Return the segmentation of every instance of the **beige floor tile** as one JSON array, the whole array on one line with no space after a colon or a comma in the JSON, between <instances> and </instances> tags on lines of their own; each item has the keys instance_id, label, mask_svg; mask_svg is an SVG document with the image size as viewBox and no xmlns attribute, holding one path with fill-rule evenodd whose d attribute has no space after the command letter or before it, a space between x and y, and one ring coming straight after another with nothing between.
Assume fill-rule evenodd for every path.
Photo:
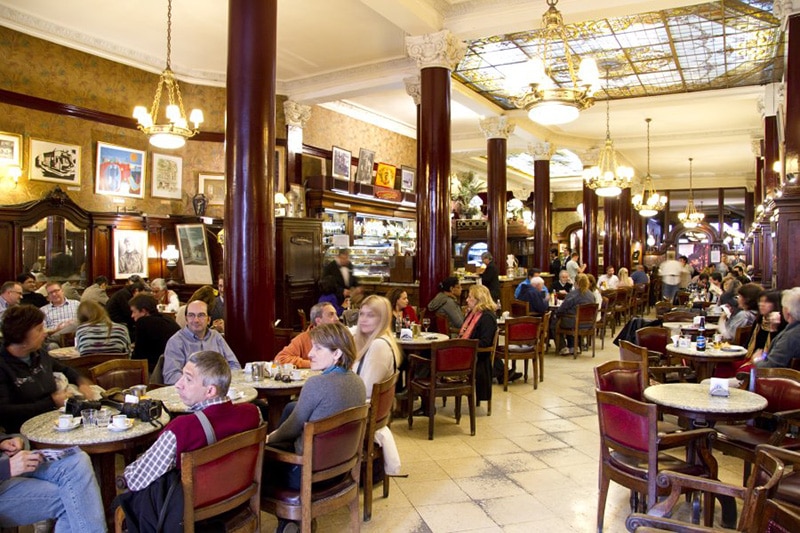
<instances>
[{"instance_id":1,"label":"beige floor tile","mask_svg":"<svg viewBox=\"0 0 800 533\"><path fill-rule=\"evenodd\" d=\"M489 456L485 459L507 474L517 472L521 472L548 468L548 465L537 458L531 453L525 452L520 453Z\"/></svg>"},{"instance_id":2,"label":"beige floor tile","mask_svg":"<svg viewBox=\"0 0 800 533\"><path fill-rule=\"evenodd\" d=\"M466 457L468 458L448 459L441 459L436 462L441 468L450 478L455 479L494 474L498 469L488 458L480 457Z\"/></svg>"},{"instance_id":3,"label":"beige floor tile","mask_svg":"<svg viewBox=\"0 0 800 533\"><path fill-rule=\"evenodd\" d=\"M538 451L548 449L561 448L569 446L567 444L548 434L544 434L538 435L516 437L511 437L510 440L526 451Z\"/></svg>"},{"instance_id":4,"label":"beige floor tile","mask_svg":"<svg viewBox=\"0 0 800 533\"><path fill-rule=\"evenodd\" d=\"M504 527L511 524L529 523L535 528L526 531L546 531L540 528L540 523L556 519L556 515L537 500L527 493L513 496L487 499L480 502L482 507L494 521Z\"/></svg>"},{"instance_id":5,"label":"beige floor tile","mask_svg":"<svg viewBox=\"0 0 800 533\"><path fill-rule=\"evenodd\" d=\"M404 493L413 506L419 509L420 506L425 506L470 501L469 496L459 487L455 481L448 479L449 480L415 482L405 483L397 483L399 487Z\"/></svg>"},{"instance_id":6,"label":"beige floor tile","mask_svg":"<svg viewBox=\"0 0 800 533\"><path fill-rule=\"evenodd\" d=\"M560 472L567 473L565 468L577 467L581 467L585 470L596 472L597 468L589 468L590 465L596 467L597 463L595 459L586 455L579 451L572 448L562 448L558 449L545 450L533 453L537 458L549 466L559 469Z\"/></svg>"},{"instance_id":7,"label":"beige floor tile","mask_svg":"<svg viewBox=\"0 0 800 533\"><path fill-rule=\"evenodd\" d=\"M493 475L458 479L456 482L462 490L468 494L474 500L478 500L487 498L516 496L525 494L525 491L518 485L505 475L498 471Z\"/></svg>"},{"instance_id":8,"label":"beige floor tile","mask_svg":"<svg viewBox=\"0 0 800 533\"><path fill-rule=\"evenodd\" d=\"M592 415L591 411L585 409L576 405L571 406L557 407L551 407L547 409L549 411L557 415L558 417L572 419L570 418L583 417Z\"/></svg>"},{"instance_id":9,"label":"beige floor tile","mask_svg":"<svg viewBox=\"0 0 800 533\"><path fill-rule=\"evenodd\" d=\"M506 438L492 438L490 439L472 439L464 441L479 454L485 456L512 453L516 453L522 451L520 447L510 440Z\"/></svg>"},{"instance_id":10,"label":"beige floor tile","mask_svg":"<svg viewBox=\"0 0 800 533\"><path fill-rule=\"evenodd\" d=\"M445 533L449 532L478 530L483 531L501 531L499 527L476 502L468 502L438 505L431 505L423 506L418 509L420 514L432 531Z\"/></svg>"}]
</instances>

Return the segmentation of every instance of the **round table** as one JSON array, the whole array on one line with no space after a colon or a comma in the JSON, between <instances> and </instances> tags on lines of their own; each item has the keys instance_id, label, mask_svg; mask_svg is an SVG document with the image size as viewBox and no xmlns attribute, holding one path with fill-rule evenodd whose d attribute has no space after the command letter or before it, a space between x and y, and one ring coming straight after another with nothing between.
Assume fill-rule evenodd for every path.
<instances>
[{"instance_id":1,"label":"round table","mask_svg":"<svg viewBox=\"0 0 800 533\"><path fill-rule=\"evenodd\" d=\"M54 349L49 351L48 354L52 357L57 360L63 360L75 358L79 357L80 355L77 349L73 346L68 346Z\"/></svg>"},{"instance_id":2,"label":"round table","mask_svg":"<svg viewBox=\"0 0 800 533\"><path fill-rule=\"evenodd\" d=\"M439 342L450 339L450 336L445 334L439 333L429 332L427 333L423 333L417 337L396 339L396 342L402 347L404 351L417 352L428 350L430 350L432 343Z\"/></svg>"},{"instance_id":3,"label":"round table","mask_svg":"<svg viewBox=\"0 0 800 533\"><path fill-rule=\"evenodd\" d=\"M285 406L290 402L292 397L299 394L307 378L321 373L317 371L309 371L306 379L295 381L285 382L269 378L263 378L254 382L251 375L246 375L244 371L232 371L232 386L238 388L243 386L255 388L259 398L267 399L268 413L268 431L273 431L278 427Z\"/></svg>"},{"instance_id":4,"label":"round table","mask_svg":"<svg viewBox=\"0 0 800 533\"><path fill-rule=\"evenodd\" d=\"M739 389L729 389L729 397L712 396L709 392L709 385L701 383L671 383L647 387L643 393L645 399L656 404L665 412L679 416L683 416L691 420L694 426L702 426L710 422L733 420L739 420L750 417L760 412L767 407L767 400L758 394Z\"/></svg>"},{"instance_id":5,"label":"round table","mask_svg":"<svg viewBox=\"0 0 800 533\"><path fill-rule=\"evenodd\" d=\"M161 400L167 410L174 414L190 413L190 406L187 406L180 398L177 390L174 384L156 389L147 392L147 397ZM233 403L245 403L250 402L257 398L258 394L257 390L251 386L240 384L232 384L229 389L229 395L232 399Z\"/></svg>"},{"instance_id":6,"label":"round table","mask_svg":"<svg viewBox=\"0 0 800 533\"><path fill-rule=\"evenodd\" d=\"M668 328L673 331L673 334L675 334L677 330L688 329L699 329L693 322L663 322L661 326ZM709 332L713 332L718 329L718 325L706 323L705 330Z\"/></svg>"},{"instance_id":7,"label":"round table","mask_svg":"<svg viewBox=\"0 0 800 533\"><path fill-rule=\"evenodd\" d=\"M31 418L22 425L20 433L29 439L33 448L62 448L78 446L91 457L100 489L103 502L108 518L113 519L111 512L111 503L116 495L115 476L115 453L127 451L135 453L155 441L162 427L169 422L170 416L165 411L159 419L161 426L136 420L130 430L117 432L104 428L79 426L73 430L61 433L55 429L61 411L53 410ZM117 413L116 409L110 408L113 414Z\"/></svg>"},{"instance_id":8,"label":"round table","mask_svg":"<svg viewBox=\"0 0 800 533\"><path fill-rule=\"evenodd\" d=\"M693 362L697 373L697 380L701 381L712 376L715 365L720 362L729 362L741 360L745 356L747 352L746 348L740 346L732 345L725 349L719 350L712 348L709 342L705 351L696 351L696 342L692 342L689 347L681 347L677 346L673 343L666 345L667 352L671 355L687 359Z\"/></svg>"}]
</instances>

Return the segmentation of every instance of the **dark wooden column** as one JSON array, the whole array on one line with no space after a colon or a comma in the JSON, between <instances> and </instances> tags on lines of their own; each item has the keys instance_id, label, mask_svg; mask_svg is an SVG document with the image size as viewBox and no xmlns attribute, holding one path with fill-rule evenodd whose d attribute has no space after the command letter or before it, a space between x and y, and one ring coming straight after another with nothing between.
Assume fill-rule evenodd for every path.
<instances>
[{"instance_id":1,"label":"dark wooden column","mask_svg":"<svg viewBox=\"0 0 800 533\"><path fill-rule=\"evenodd\" d=\"M749 232L753 222L754 208L754 193L745 191L744 220L743 232L746 234ZM746 261L754 266L754 275L760 279L760 273L755 264L755 254L751 244L749 241L745 241L745 251Z\"/></svg>"},{"instance_id":2,"label":"dark wooden column","mask_svg":"<svg viewBox=\"0 0 800 533\"><path fill-rule=\"evenodd\" d=\"M761 224L762 244L762 283L768 287L772 285L774 259L774 255L776 251L773 239L773 229L768 215ZM800 258L800 254L793 254L789 248L781 247L782 252L796 258ZM795 268L796 263L793 264L789 263L786 268ZM785 217L782 223L790 223L789 217ZM782 287L786 289L791 287ZM795 226L795 230L799 226ZM794 237L796 240L796 233Z\"/></svg>"},{"instance_id":3,"label":"dark wooden column","mask_svg":"<svg viewBox=\"0 0 800 533\"><path fill-rule=\"evenodd\" d=\"M487 138L487 206L489 227L488 232L488 248L501 268L501 272L505 274L503 265L506 264L507 246L507 224L506 220L507 204L507 174L506 169L507 147L507 138L513 132L514 126L508 124L507 117L491 117L480 121L480 127Z\"/></svg>"},{"instance_id":4,"label":"dark wooden column","mask_svg":"<svg viewBox=\"0 0 800 533\"><path fill-rule=\"evenodd\" d=\"M764 197L770 196L774 196L775 189L780 186L779 174L773 170L774 163L780 161L778 130L777 116L766 116L764 120L764 130L765 134L764 141L764 159L763 182Z\"/></svg>"},{"instance_id":5,"label":"dark wooden column","mask_svg":"<svg viewBox=\"0 0 800 533\"><path fill-rule=\"evenodd\" d=\"M241 362L265 360L273 356L274 330L275 252L273 182L274 171L275 115L277 0L237 0L229 3L228 39L226 150L227 199L225 209L225 231L226 339Z\"/></svg>"},{"instance_id":6,"label":"dark wooden column","mask_svg":"<svg viewBox=\"0 0 800 533\"><path fill-rule=\"evenodd\" d=\"M618 229L619 239L619 258L615 267L617 271L622 267L628 268L629 272L632 272L631 265L631 245L633 233L632 209L631 196L631 190L629 187L623 189L619 197L619 212L620 224Z\"/></svg>"},{"instance_id":7,"label":"dark wooden column","mask_svg":"<svg viewBox=\"0 0 800 533\"><path fill-rule=\"evenodd\" d=\"M782 197L775 200L775 205L779 212L778 220L775 226L775 247L776 263L775 276L776 280L775 288L782 290L800 286L800 269L796 267L800 262L800 248L797 241L800 231L800 187L786 184ZM768 287L771 280L765 276L761 283ZM769 240L765 232L765 244ZM764 254L765 260L770 256ZM765 274L768 269L764 268Z\"/></svg>"},{"instance_id":8,"label":"dark wooden column","mask_svg":"<svg viewBox=\"0 0 800 533\"><path fill-rule=\"evenodd\" d=\"M419 303L425 305L436 295L438 283L452 273L452 255L450 213L450 188L449 184L451 143L450 114L450 71L463 56L465 46L445 30L435 34L407 37L406 42L409 56L416 59L421 71L421 85L420 122L418 130L419 158L417 200L418 249L417 254L420 286Z\"/></svg>"},{"instance_id":9,"label":"dark wooden column","mask_svg":"<svg viewBox=\"0 0 800 533\"><path fill-rule=\"evenodd\" d=\"M593 190L587 187L584 182L583 191L583 239L581 255L581 261L587 265L585 272L588 274L593 274L597 279L598 273L598 256L599 234L598 222L599 204L597 195Z\"/></svg>"},{"instance_id":10,"label":"dark wooden column","mask_svg":"<svg viewBox=\"0 0 800 533\"><path fill-rule=\"evenodd\" d=\"M620 263L620 241L621 237L620 202L619 197L604 197L604 213L605 217L604 224L604 229L606 234L605 239L603 259L603 273L609 266L613 266L618 270Z\"/></svg>"},{"instance_id":11,"label":"dark wooden column","mask_svg":"<svg viewBox=\"0 0 800 533\"><path fill-rule=\"evenodd\" d=\"M550 198L550 161L553 151L550 143L545 142L529 147L534 156L534 214L535 218L534 237L534 264L544 272L549 271L549 251L551 246L552 232L552 206Z\"/></svg>"},{"instance_id":12,"label":"dark wooden column","mask_svg":"<svg viewBox=\"0 0 800 533\"><path fill-rule=\"evenodd\" d=\"M800 155L800 14L794 14L787 19L787 32L788 36L786 70L784 75L785 85L785 97L786 113L785 134L784 138L786 155L795 158Z\"/></svg>"}]
</instances>

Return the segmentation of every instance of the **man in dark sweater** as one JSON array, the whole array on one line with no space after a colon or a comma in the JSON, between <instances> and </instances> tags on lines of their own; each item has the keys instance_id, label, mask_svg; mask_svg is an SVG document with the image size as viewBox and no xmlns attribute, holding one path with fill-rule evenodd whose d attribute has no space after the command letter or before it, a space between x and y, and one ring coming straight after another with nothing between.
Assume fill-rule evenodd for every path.
<instances>
[{"instance_id":1,"label":"man in dark sweater","mask_svg":"<svg viewBox=\"0 0 800 533\"><path fill-rule=\"evenodd\" d=\"M136 334L136 341L131 359L147 359L150 372L154 370L159 358L163 354L168 340L181 328L174 320L166 317L157 311L157 300L149 294L138 294L129 301L130 310L132 317L135 322Z\"/></svg>"},{"instance_id":2,"label":"man in dark sweater","mask_svg":"<svg viewBox=\"0 0 800 533\"><path fill-rule=\"evenodd\" d=\"M48 302L46 297L36 292L37 286L35 277L31 273L27 272L17 276L16 280L22 285L23 293L20 303L32 305L38 308L45 306Z\"/></svg>"},{"instance_id":3,"label":"man in dark sweater","mask_svg":"<svg viewBox=\"0 0 800 533\"><path fill-rule=\"evenodd\" d=\"M148 287L140 280L129 284L112 294L106 305L106 309L112 322L123 324L128 328L130 339L135 340L135 330L134 328L135 322L132 317L129 302L132 298L141 292L148 292Z\"/></svg>"},{"instance_id":4,"label":"man in dark sweater","mask_svg":"<svg viewBox=\"0 0 800 533\"><path fill-rule=\"evenodd\" d=\"M87 454L79 450L54 461L46 462L40 452L25 450L22 439L17 436L0 434L0 507L0 527L7 528L53 519L57 520L56 531L89 532L106 532L104 511L98 486L90 460Z\"/></svg>"}]
</instances>

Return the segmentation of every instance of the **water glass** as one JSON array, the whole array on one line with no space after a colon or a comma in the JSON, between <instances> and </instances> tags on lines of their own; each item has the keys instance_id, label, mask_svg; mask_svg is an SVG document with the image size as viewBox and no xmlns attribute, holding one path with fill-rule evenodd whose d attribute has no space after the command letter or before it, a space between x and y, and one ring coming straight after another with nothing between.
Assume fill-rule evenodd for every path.
<instances>
[{"instance_id":1,"label":"water glass","mask_svg":"<svg viewBox=\"0 0 800 533\"><path fill-rule=\"evenodd\" d=\"M95 420L98 410L94 409L85 409L81 411L82 422L85 428L93 427L95 424Z\"/></svg>"},{"instance_id":2,"label":"water glass","mask_svg":"<svg viewBox=\"0 0 800 533\"><path fill-rule=\"evenodd\" d=\"M110 409L106 408L102 408L96 412L95 417L95 425L100 428L107 428L111 420L112 413Z\"/></svg>"}]
</instances>

